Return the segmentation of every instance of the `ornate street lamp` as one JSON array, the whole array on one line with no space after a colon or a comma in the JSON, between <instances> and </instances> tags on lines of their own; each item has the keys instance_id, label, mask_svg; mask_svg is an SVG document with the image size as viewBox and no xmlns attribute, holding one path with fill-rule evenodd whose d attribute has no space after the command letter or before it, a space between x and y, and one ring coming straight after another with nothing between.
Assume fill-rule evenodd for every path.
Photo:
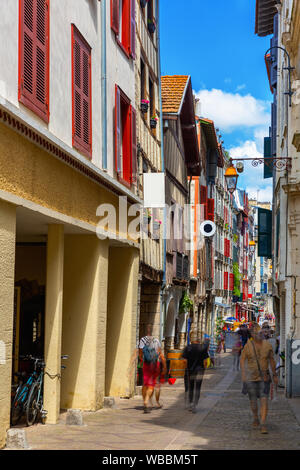
<instances>
[{"instance_id":1,"label":"ornate street lamp","mask_svg":"<svg viewBox=\"0 0 300 470\"><path fill-rule=\"evenodd\" d=\"M226 181L228 191L232 194L236 189L238 177L239 177L235 168L232 163L232 161L230 161L230 165L227 169L224 176Z\"/></svg>"},{"instance_id":2,"label":"ornate street lamp","mask_svg":"<svg viewBox=\"0 0 300 470\"><path fill-rule=\"evenodd\" d=\"M254 254L256 247L256 245L255 241L251 240L249 243L249 250L251 254Z\"/></svg>"}]
</instances>

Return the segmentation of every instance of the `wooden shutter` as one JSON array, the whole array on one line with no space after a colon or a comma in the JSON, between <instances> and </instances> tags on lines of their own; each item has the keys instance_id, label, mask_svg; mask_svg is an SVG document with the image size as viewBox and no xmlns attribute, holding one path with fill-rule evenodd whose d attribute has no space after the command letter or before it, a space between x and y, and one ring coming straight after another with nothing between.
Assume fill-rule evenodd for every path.
<instances>
[{"instance_id":1,"label":"wooden shutter","mask_svg":"<svg viewBox=\"0 0 300 470\"><path fill-rule=\"evenodd\" d=\"M19 101L29 108L45 121L49 122L49 0L20 0L20 8L19 53Z\"/></svg>"},{"instance_id":2,"label":"wooden shutter","mask_svg":"<svg viewBox=\"0 0 300 470\"><path fill-rule=\"evenodd\" d=\"M228 272L224 272L224 290L228 290Z\"/></svg>"},{"instance_id":3,"label":"wooden shutter","mask_svg":"<svg viewBox=\"0 0 300 470\"><path fill-rule=\"evenodd\" d=\"M118 174L122 173L121 172L121 111L120 90L119 88L116 84L115 89L115 169Z\"/></svg>"},{"instance_id":4,"label":"wooden shutter","mask_svg":"<svg viewBox=\"0 0 300 470\"><path fill-rule=\"evenodd\" d=\"M213 222L214 222L214 199L210 198L208 198L207 201L207 219Z\"/></svg>"},{"instance_id":5,"label":"wooden shutter","mask_svg":"<svg viewBox=\"0 0 300 470\"><path fill-rule=\"evenodd\" d=\"M111 0L111 27L114 32L118 35L119 33L119 0Z\"/></svg>"},{"instance_id":6,"label":"wooden shutter","mask_svg":"<svg viewBox=\"0 0 300 470\"><path fill-rule=\"evenodd\" d=\"M135 43L135 34L136 30L135 15L135 0L130 0L131 4L130 9L130 55L134 60L135 58L135 54L136 50Z\"/></svg>"},{"instance_id":7,"label":"wooden shutter","mask_svg":"<svg viewBox=\"0 0 300 470\"><path fill-rule=\"evenodd\" d=\"M92 121L91 108L91 49L75 26L72 24L72 78L73 100L73 146L90 158L92 154L92 134L91 125Z\"/></svg>"},{"instance_id":8,"label":"wooden shutter","mask_svg":"<svg viewBox=\"0 0 300 470\"><path fill-rule=\"evenodd\" d=\"M137 179L137 152L136 131L136 113L135 109L131 106L131 181L136 183Z\"/></svg>"},{"instance_id":9,"label":"wooden shutter","mask_svg":"<svg viewBox=\"0 0 300 470\"><path fill-rule=\"evenodd\" d=\"M204 206L204 220L207 220L207 187L201 185L200 188L200 204Z\"/></svg>"}]
</instances>

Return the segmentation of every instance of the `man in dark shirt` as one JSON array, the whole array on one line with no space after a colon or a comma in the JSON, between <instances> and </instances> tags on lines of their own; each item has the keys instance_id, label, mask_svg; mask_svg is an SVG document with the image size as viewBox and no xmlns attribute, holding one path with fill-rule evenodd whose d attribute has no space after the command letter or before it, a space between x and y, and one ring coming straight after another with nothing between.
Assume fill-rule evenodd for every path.
<instances>
[{"instance_id":1,"label":"man in dark shirt","mask_svg":"<svg viewBox=\"0 0 300 470\"><path fill-rule=\"evenodd\" d=\"M196 408L200 397L200 393L205 367L205 363L208 357L208 344L199 344L197 340L197 333L192 331L190 336L191 340L191 344L186 347L183 352L182 357L185 361L186 365L184 380L185 384L185 391L186 405L191 412L196 413Z\"/></svg>"}]
</instances>

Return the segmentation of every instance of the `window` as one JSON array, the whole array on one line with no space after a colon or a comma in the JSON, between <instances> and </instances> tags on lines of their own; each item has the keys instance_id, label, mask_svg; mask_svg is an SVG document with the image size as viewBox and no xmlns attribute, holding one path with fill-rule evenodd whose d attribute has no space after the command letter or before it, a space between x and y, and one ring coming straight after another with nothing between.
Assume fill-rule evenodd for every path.
<instances>
[{"instance_id":1,"label":"window","mask_svg":"<svg viewBox=\"0 0 300 470\"><path fill-rule=\"evenodd\" d=\"M91 92L91 48L80 33L76 27L72 24L72 138L73 146L89 158L92 156L92 115Z\"/></svg>"},{"instance_id":2,"label":"window","mask_svg":"<svg viewBox=\"0 0 300 470\"><path fill-rule=\"evenodd\" d=\"M145 99L146 97L146 71L144 61L141 59L140 65L141 77L140 76L141 81L140 86L141 84L141 101Z\"/></svg>"},{"instance_id":3,"label":"window","mask_svg":"<svg viewBox=\"0 0 300 470\"><path fill-rule=\"evenodd\" d=\"M19 23L19 87L18 100L35 113L46 122L49 122L49 0L20 0Z\"/></svg>"},{"instance_id":4,"label":"window","mask_svg":"<svg viewBox=\"0 0 300 470\"><path fill-rule=\"evenodd\" d=\"M154 17L153 2L153 0L148 0L147 7L147 22L152 21L153 21ZM153 34L154 33L150 33L152 37Z\"/></svg>"},{"instance_id":5,"label":"window","mask_svg":"<svg viewBox=\"0 0 300 470\"><path fill-rule=\"evenodd\" d=\"M127 55L135 59L135 0L111 0L111 27L115 34L119 43Z\"/></svg>"},{"instance_id":6,"label":"window","mask_svg":"<svg viewBox=\"0 0 300 470\"><path fill-rule=\"evenodd\" d=\"M136 181L137 175L137 156L136 133L136 112L130 103L130 101L116 84L115 91L115 169L120 180L124 183L129 186Z\"/></svg>"}]
</instances>

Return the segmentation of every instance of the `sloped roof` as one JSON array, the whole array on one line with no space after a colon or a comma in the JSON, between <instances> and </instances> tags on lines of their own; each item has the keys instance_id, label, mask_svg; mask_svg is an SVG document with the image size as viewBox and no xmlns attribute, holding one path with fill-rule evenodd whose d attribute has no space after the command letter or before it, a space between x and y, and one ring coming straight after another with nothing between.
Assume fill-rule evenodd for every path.
<instances>
[{"instance_id":1,"label":"sloped roof","mask_svg":"<svg viewBox=\"0 0 300 470\"><path fill-rule=\"evenodd\" d=\"M180 112L185 92L190 76L184 75L174 75L172 76L161 76L162 108L163 113L171 113L179 114Z\"/></svg>"},{"instance_id":2,"label":"sloped roof","mask_svg":"<svg viewBox=\"0 0 300 470\"><path fill-rule=\"evenodd\" d=\"M215 123L211 120L206 118L201 117L199 120L204 130L209 147L216 150L218 154L218 166L223 168L224 164L224 159L223 154L222 147L218 142L218 141L214 124Z\"/></svg>"},{"instance_id":3,"label":"sloped roof","mask_svg":"<svg viewBox=\"0 0 300 470\"><path fill-rule=\"evenodd\" d=\"M277 12L276 4L279 3L277 0L256 0L256 7L255 30L255 34L262 37L273 33L274 25L273 21L274 17Z\"/></svg>"}]
</instances>

